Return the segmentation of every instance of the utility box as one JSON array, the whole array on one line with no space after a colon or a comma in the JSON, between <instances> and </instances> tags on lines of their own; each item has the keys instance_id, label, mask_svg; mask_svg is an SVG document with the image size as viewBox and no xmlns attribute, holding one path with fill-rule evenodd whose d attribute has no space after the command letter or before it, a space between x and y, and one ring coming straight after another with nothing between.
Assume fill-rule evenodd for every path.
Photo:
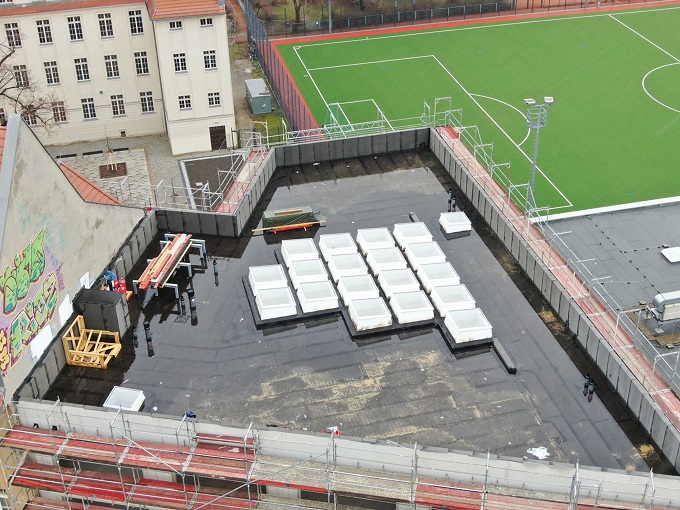
<instances>
[{"instance_id":1,"label":"utility box","mask_svg":"<svg viewBox=\"0 0 680 510\"><path fill-rule=\"evenodd\" d=\"M247 100L254 115L270 113L272 110L271 94L267 87L265 80L260 78L261 79L255 79L245 80L246 88L246 94Z\"/></svg>"},{"instance_id":2,"label":"utility box","mask_svg":"<svg viewBox=\"0 0 680 510\"><path fill-rule=\"evenodd\" d=\"M672 292L667 292L656 295L653 299L654 308L652 311L657 319L661 321L673 320L680 318L680 291L674 291Z\"/></svg>"}]
</instances>

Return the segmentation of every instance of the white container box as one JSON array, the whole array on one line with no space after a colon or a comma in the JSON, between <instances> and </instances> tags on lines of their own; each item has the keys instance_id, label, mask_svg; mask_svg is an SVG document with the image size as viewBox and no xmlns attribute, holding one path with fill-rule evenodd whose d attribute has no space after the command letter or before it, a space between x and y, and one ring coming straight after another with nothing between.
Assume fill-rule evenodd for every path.
<instances>
[{"instance_id":1,"label":"white container box","mask_svg":"<svg viewBox=\"0 0 680 510\"><path fill-rule=\"evenodd\" d=\"M454 285L460 284L460 278L449 262L439 262L441 263L425 264L421 264L417 272L417 275L426 291L430 293L435 286Z\"/></svg>"},{"instance_id":2,"label":"white container box","mask_svg":"<svg viewBox=\"0 0 680 510\"><path fill-rule=\"evenodd\" d=\"M329 277L323 262L319 259L314 259L310 260L300 260L292 261L288 270L290 278L294 288L298 289L301 283L314 282L319 282L328 281Z\"/></svg>"},{"instance_id":3,"label":"white container box","mask_svg":"<svg viewBox=\"0 0 680 510\"><path fill-rule=\"evenodd\" d=\"M262 289L283 288L288 287L288 282L283 269L282 265L267 265L263 266L251 266L249 269L249 282L253 293L256 297Z\"/></svg>"},{"instance_id":4,"label":"white container box","mask_svg":"<svg viewBox=\"0 0 680 510\"><path fill-rule=\"evenodd\" d=\"M379 285L389 300L394 293L405 292L412 292L420 290L420 285L414 274L410 269L406 268L407 269L386 270L381 272L378 278Z\"/></svg>"},{"instance_id":5,"label":"white container box","mask_svg":"<svg viewBox=\"0 0 680 510\"><path fill-rule=\"evenodd\" d=\"M139 411L142 407L145 400L145 396L142 390L138 390L119 386L114 386L103 405L103 407L116 410L120 409L126 411Z\"/></svg>"},{"instance_id":6,"label":"white container box","mask_svg":"<svg viewBox=\"0 0 680 510\"><path fill-rule=\"evenodd\" d=\"M456 343L492 338L492 327L479 307L468 310L451 311L446 315L444 323Z\"/></svg>"},{"instance_id":7,"label":"white container box","mask_svg":"<svg viewBox=\"0 0 680 510\"><path fill-rule=\"evenodd\" d=\"M455 285L435 286L430 295L431 300L441 317L445 317L447 313L451 311L472 309L476 307L476 303L472 295L464 284Z\"/></svg>"},{"instance_id":8,"label":"white container box","mask_svg":"<svg viewBox=\"0 0 680 510\"><path fill-rule=\"evenodd\" d=\"M383 299L379 297L351 301L349 305L349 315L356 330L361 331L391 326L392 324L392 316Z\"/></svg>"},{"instance_id":9,"label":"white container box","mask_svg":"<svg viewBox=\"0 0 680 510\"><path fill-rule=\"evenodd\" d=\"M367 273L362 275L341 277L338 282L338 290L345 306L349 306L349 302L359 299L379 298L379 290L375 283L374 278Z\"/></svg>"},{"instance_id":10,"label":"white container box","mask_svg":"<svg viewBox=\"0 0 680 510\"><path fill-rule=\"evenodd\" d=\"M302 282L297 290L297 294L303 313L307 313L316 311L334 309L339 307L338 297L331 282L327 280L322 282Z\"/></svg>"},{"instance_id":11,"label":"white container box","mask_svg":"<svg viewBox=\"0 0 680 510\"><path fill-rule=\"evenodd\" d=\"M411 222L409 223L405 223L395 224L393 232L394 238L402 250L410 243L419 243L432 241L432 235L423 222Z\"/></svg>"},{"instance_id":12,"label":"white container box","mask_svg":"<svg viewBox=\"0 0 680 510\"><path fill-rule=\"evenodd\" d=\"M335 282L338 282L341 277L348 276L355 276L368 273L368 269L362 257L359 253L352 253L354 254L336 255L330 255L328 262L328 267Z\"/></svg>"},{"instance_id":13,"label":"white container box","mask_svg":"<svg viewBox=\"0 0 680 510\"><path fill-rule=\"evenodd\" d=\"M339 233L337 234L328 234L320 236L319 247L324 260L328 261L330 255L341 254L349 254L358 252L357 247L352 237L349 233Z\"/></svg>"},{"instance_id":14,"label":"white container box","mask_svg":"<svg viewBox=\"0 0 680 510\"><path fill-rule=\"evenodd\" d=\"M287 267L290 267L292 261L299 260L305 260L318 259L319 255L318 251L312 239L298 239L296 240L283 240L281 244L281 253Z\"/></svg>"},{"instance_id":15,"label":"white container box","mask_svg":"<svg viewBox=\"0 0 680 510\"><path fill-rule=\"evenodd\" d=\"M456 211L452 212L441 213L439 221L439 225L446 234L455 235L468 235L472 229L470 220L467 217L463 211Z\"/></svg>"},{"instance_id":16,"label":"white container box","mask_svg":"<svg viewBox=\"0 0 680 510\"><path fill-rule=\"evenodd\" d=\"M383 270L404 269L407 267L407 263L400 249L394 246L388 248L372 249L368 251L366 259L371 271L375 275L379 275Z\"/></svg>"},{"instance_id":17,"label":"white container box","mask_svg":"<svg viewBox=\"0 0 680 510\"><path fill-rule=\"evenodd\" d=\"M406 246L405 253L411 267L414 271L418 271L423 264L441 263L446 262L446 256L439 246L437 242L433 241L428 242L416 243L411 243Z\"/></svg>"},{"instance_id":18,"label":"white container box","mask_svg":"<svg viewBox=\"0 0 680 510\"><path fill-rule=\"evenodd\" d=\"M256 304L261 320L265 320L296 315L297 311L293 295L289 287L286 288L262 289L256 297Z\"/></svg>"},{"instance_id":19,"label":"white container box","mask_svg":"<svg viewBox=\"0 0 680 510\"><path fill-rule=\"evenodd\" d=\"M432 305L424 292L420 290L415 292L410 292L394 293L390 299L390 306L396 317L398 322L402 324L430 320L434 318L434 310Z\"/></svg>"},{"instance_id":20,"label":"white container box","mask_svg":"<svg viewBox=\"0 0 680 510\"><path fill-rule=\"evenodd\" d=\"M357 232L356 240L361 252L365 255L369 250L374 249L389 248L395 246L395 240L386 227L379 228L359 229Z\"/></svg>"}]
</instances>

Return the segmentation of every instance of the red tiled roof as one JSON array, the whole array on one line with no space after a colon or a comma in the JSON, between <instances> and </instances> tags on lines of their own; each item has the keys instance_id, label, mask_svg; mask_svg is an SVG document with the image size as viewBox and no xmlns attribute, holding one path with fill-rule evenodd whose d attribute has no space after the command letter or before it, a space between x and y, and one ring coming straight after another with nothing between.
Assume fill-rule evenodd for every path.
<instances>
[{"instance_id":1,"label":"red tiled roof","mask_svg":"<svg viewBox=\"0 0 680 510\"><path fill-rule=\"evenodd\" d=\"M84 9L116 5L139 4L144 3L145 0L67 0L60 2L51 2L45 3L16 5L12 4L0 4L0 17L16 16L26 14L33 14L47 12L53 12Z\"/></svg>"},{"instance_id":2,"label":"red tiled roof","mask_svg":"<svg viewBox=\"0 0 680 510\"><path fill-rule=\"evenodd\" d=\"M225 7L218 5L218 0L146 0L150 17L154 19L175 18L214 14L220 14L225 12Z\"/></svg>"},{"instance_id":3,"label":"red tiled roof","mask_svg":"<svg viewBox=\"0 0 680 510\"><path fill-rule=\"evenodd\" d=\"M83 199L84 201L88 202L115 205L121 205L117 200L64 163L63 162L58 164L62 171Z\"/></svg>"},{"instance_id":4,"label":"red tiled roof","mask_svg":"<svg viewBox=\"0 0 680 510\"><path fill-rule=\"evenodd\" d=\"M1 167L4 150L5 139L6 131L6 127L0 127L0 167Z\"/></svg>"}]
</instances>

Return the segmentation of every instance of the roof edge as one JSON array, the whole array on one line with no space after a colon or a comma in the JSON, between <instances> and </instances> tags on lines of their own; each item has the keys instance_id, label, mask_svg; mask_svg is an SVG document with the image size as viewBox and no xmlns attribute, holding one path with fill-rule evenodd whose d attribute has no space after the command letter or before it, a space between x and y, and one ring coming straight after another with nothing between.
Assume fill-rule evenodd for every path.
<instances>
[{"instance_id":1,"label":"roof edge","mask_svg":"<svg viewBox=\"0 0 680 510\"><path fill-rule=\"evenodd\" d=\"M7 123L3 151L3 156L0 165L0 254L2 253L2 249L8 209L11 192L11 185L13 180L13 176L19 132L23 121L20 115L16 114L9 114Z\"/></svg>"}]
</instances>

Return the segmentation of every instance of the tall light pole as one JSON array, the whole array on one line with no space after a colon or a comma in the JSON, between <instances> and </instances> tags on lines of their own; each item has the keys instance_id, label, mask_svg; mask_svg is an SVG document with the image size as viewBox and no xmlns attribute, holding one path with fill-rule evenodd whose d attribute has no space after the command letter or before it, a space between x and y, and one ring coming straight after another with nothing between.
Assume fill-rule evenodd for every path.
<instances>
[{"instance_id":1,"label":"tall light pole","mask_svg":"<svg viewBox=\"0 0 680 510\"><path fill-rule=\"evenodd\" d=\"M542 103L538 104L533 98L527 98L523 100L528 106L526 118L528 127L535 130L534 149L532 162L531 175L527 195L527 214L536 207L535 195L534 194L539 142L539 138L540 128L547 126L547 107L554 103L554 98L550 96L546 96Z\"/></svg>"},{"instance_id":2,"label":"tall light pole","mask_svg":"<svg viewBox=\"0 0 680 510\"><path fill-rule=\"evenodd\" d=\"M332 34L332 9L331 0L328 0L328 21L329 35Z\"/></svg>"}]
</instances>

